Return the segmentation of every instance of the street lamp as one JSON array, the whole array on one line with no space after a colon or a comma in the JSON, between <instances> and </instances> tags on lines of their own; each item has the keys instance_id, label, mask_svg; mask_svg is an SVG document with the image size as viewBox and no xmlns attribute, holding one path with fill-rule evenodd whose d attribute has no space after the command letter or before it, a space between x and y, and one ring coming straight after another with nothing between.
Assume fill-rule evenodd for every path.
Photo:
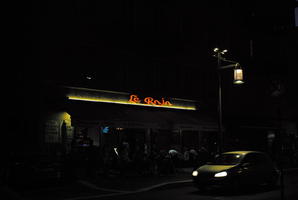
<instances>
[{"instance_id":1,"label":"street lamp","mask_svg":"<svg viewBox=\"0 0 298 200\"><path fill-rule=\"evenodd\" d=\"M239 63L237 63L235 64L234 73L234 84L242 84L244 83L243 78L243 71Z\"/></svg>"},{"instance_id":2,"label":"street lamp","mask_svg":"<svg viewBox=\"0 0 298 200\"><path fill-rule=\"evenodd\" d=\"M218 149L217 149L219 153L223 151L224 141L223 129L222 116L222 85L221 70L225 69L234 68L234 84L240 84L244 83L243 80L243 71L239 63L231 60L229 60L223 57L225 53L229 52L226 49L222 50L218 48L216 48L212 51L214 51L215 55L212 55L217 58L217 65L218 85L218 126L219 130L218 141ZM223 61L232 64L222 66L221 62Z\"/></svg>"}]
</instances>

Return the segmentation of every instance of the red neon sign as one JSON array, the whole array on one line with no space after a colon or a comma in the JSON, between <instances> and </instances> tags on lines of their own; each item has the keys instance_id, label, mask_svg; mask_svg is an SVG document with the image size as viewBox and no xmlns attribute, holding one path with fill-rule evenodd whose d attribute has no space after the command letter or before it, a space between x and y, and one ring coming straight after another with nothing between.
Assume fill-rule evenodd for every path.
<instances>
[{"instance_id":1,"label":"red neon sign","mask_svg":"<svg viewBox=\"0 0 298 200\"><path fill-rule=\"evenodd\" d=\"M130 97L129 102L132 103L138 103L147 105L162 106L170 106L174 105L169 102L171 101L167 101L163 98L162 97L160 101L156 99L155 99L152 97L146 97L143 99L139 98L138 96L133 94L134 95L130 95Z\"/></svg>"}]
</instances>

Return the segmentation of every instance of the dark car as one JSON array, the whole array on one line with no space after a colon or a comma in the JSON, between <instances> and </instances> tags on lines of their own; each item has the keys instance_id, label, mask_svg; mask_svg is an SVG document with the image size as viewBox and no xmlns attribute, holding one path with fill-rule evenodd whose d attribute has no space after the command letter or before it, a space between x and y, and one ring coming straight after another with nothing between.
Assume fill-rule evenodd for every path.
<instances>
[{"instance_id":1,"label":"dark car","mask_svg":"<svg viewBox=\"0 0 298 200\"><path fill-rule=\"evenodd\" d=\"M236 188L241 185L259 185L264 184L272 186L276 184L278 180L279 176L279 172L268 155L266 153L255 151L234 151L232 152L226 152L221 154L215 158L214 162L201 166L196 169L192 173L193 180L195 184L199 189L203 189L209 186L229 186L235 189Z\"/></svg>"}]
</instances>

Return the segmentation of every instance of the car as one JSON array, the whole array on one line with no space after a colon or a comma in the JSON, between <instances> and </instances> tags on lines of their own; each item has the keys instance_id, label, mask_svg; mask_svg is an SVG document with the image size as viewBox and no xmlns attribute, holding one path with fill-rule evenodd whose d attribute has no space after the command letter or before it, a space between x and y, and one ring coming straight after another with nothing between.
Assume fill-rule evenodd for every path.
<instances>
[{"instance_id":1,"label":"car","mask_svg":"<svg viewBox=\"0 0 298 200\"><path fill-rule=\"evenodd\" d=\"M209 186L218 186L229 187L235 189L241 186L246 185L259 185L264 184L272 186L276 185L278 181L279 177L279 172L272 161L270 157L266 153L258 151L233 151L229 152L225 152L221 154L214 159L214 162L208 163L199 167L192 172L192 176L195 186L202 190Z\"/></svg>"}]
</instances>

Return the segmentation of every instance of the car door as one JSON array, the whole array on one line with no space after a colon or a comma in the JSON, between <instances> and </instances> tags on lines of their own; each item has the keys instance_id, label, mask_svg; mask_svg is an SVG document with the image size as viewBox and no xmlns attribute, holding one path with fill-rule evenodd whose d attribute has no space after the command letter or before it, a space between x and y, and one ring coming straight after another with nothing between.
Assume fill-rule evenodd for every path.
<instances>
[{"instance_id":1,"label":"car door","mask_svg":"<svg viewBox=\"0 0 298 200\"><path fill-rule=\"evenodd\" d=\"M246 184L257 184L259 181L259 176L261 175L260 168L260 161L256 153L251 153L247 155L246 155L242 161L241 165L240 166L241 170L241 174L240 179L241 179L241 183Z\"/></svg>"},{"instance_id":2,"label":"car door","mask_svg":"<svg viewBox=\"0 0 298 200\"><path fill-rule=\"evenodd\" d=\"M276 175L274 173L274 168L273 164L270 159L268 155L264 154L260 154L256 156L258 157L257 158L259 163L259 169L258 167L259 173L259 181L260 183L264 183L271 179L273 179L274 181L274 178L272 176Z\"/></svg>"},{"instance_id":3,"label":"car door","mask_svg":"<svg viewBox=\"0 0 298 200\"><path fill-rule=\"evenodd\" d=\"M268 173L267 168L268 170L268 165L266 157L261 153L256 153L255 156L255 162L256 166L255 168L256 180L255 180L257 184L260 184L265 182Z\"/></svg>"}]
</instances>

